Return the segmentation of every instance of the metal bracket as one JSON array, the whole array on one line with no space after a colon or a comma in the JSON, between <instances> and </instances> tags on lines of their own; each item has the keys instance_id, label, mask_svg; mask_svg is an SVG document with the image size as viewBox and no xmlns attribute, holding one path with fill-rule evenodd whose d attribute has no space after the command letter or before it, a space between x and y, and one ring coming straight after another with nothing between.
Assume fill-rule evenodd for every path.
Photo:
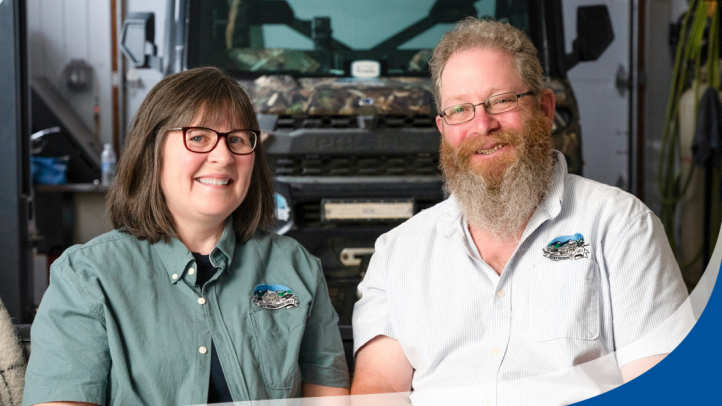
<instances>
[{"instance_id":1,"label":"metal bracket","mask_svg":"<svg viewBox=\"0 0 722 406\"><path fill-rule=\"evenodd\" d=\"M620 96L624 96L627 91L631 89L632 85L630 76L623 65L620 64L617 70L615 77L615 86Z\"/></svg>"},{"instance_id":2,"label":"metal bracket","mask_svg":"<svg viewBox=\"0 0 722 406\"><path fill-rule=\"evenodd\" d=\"M373 248L344 248L340 253L340 261L346 266L357 266L361 265L363 257L361 256L373 254L376 250Z\"/></svg>"}]
</instances>

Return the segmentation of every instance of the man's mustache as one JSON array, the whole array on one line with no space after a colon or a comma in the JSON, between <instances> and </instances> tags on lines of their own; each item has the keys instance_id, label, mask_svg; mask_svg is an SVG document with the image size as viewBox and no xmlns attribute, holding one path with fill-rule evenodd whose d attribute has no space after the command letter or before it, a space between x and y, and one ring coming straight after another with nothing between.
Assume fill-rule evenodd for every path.
<instances>
[{"instance_id":1,"label":"man's mustache","mask_svg":"<svg viewBox=\"0 0 722 406\"><path fill-rule=\"evenodd\" d=\"M521 142L522 139L519 131L510 129L495 131L492 135L480 136L471 136L464 139L456 148L451 148L455 151L455 155L465 157L474 155L478 151L484 149L485 145L489 145L490 143L499 144L508 144L512 146L518 146Z\"/></svg>"}]
</instances>

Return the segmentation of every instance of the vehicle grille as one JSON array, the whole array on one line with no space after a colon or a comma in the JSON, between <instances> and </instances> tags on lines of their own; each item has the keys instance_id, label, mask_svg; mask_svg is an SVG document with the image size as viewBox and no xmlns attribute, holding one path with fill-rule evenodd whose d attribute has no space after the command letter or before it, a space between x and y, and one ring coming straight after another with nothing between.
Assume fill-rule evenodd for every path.
<instances>
[{"instance_id":1,"label":"vehicle grille","mask_svg":"<svg viewBox=\"0 0 722 406\"><path fill-rule=\"evenodd\" d=\"M375 155L371 156L357 155L305 155L267 156L268 162L272 172L277 176L430 176L439 174L439 154L422 153L420 154L390 155Z\"/></svg>"},{"instance_id":2,"label":"vehicle grille","mask_svg":"<svg viewBox=\"0 0 722 406\"><path fill-rule=\"evenodd\" d=\"M423 115L415 115L411 116L407 115L384 115L378 117L378 120L376 124L376 128L431 128L436 128L435 118L433 116Z\"/></svg>"},{"instance_id":3,"label":"vehicle grille","mask_svg":"<svg viewBox=\"0 0 722 406\"><path fill-rule=\"evenodd\" d=\"M313 227L330 223L322 223L321 216L322 203L320 199L316 201L306 201L296 202L294 205L295 222L297 226ZM370 226L387 225L397 225L405 220L349 220L342 223L366 224ZM416 200L414 214L431 207L440 202L436 200Z\"/></svg>"},{"instance_id":4,"label":"vehicle grille","mask_svg":"<svg viewBox=\"0 0 722 406\"><path fill-rule=\"evenodd\" d=\"M302 116L280 115L276 124L276 130L292 130L302 128L358 128L358 120L356 116L348 115L332 115Z\"/></svg>"},{"instance_id":5,"label":"vehicle grille","mask_svg":"<svg viewBox=\"0 0 722 406\"><path fill-rule=\"evenodd\" d=\"M297 129L304 129L309 128L316 129L320 128L335 129L352 129L359 128L359 116L355 115L280 115L276 123L275 131L291 131ZM379 115L365 124L368 127L372 127L377 129L392 128L396 129L401 128L436 128L435 117L427 115Z\"/></svg>"}]
</instances>

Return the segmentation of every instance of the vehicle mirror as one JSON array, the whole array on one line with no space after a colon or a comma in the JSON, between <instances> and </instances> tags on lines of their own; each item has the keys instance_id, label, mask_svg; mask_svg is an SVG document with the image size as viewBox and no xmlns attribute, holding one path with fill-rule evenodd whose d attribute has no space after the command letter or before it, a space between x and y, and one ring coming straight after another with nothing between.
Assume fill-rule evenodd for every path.
<instances>
[{"instance_id":1,"label":"vehicle mirror","mask_svg":"<svg viewBox=\"0 0 722 406\"><path fill-rule=\"evenodd\" d=\"M157 49L154 43L154 13L148 12L140 12L136 13L129 13L122 26L120 47L122 52L135 68L148 68L161 69L161 59L156 56Z\"/></svg>"},{"instance_id":2,"label":"vehicle mirror","mask_svg":"<svg viewBox=\"0 0 722 406\"><path fill-rule=\"evenodd\" d=\"M598 59L614 39L614 35L608 9L606 5L594 5L590 6L582 6L577 9L577 36L572 45L572 52L566 55L566 69L569 70L579 62L594 61Z\"/></svg>"}]
</instances>

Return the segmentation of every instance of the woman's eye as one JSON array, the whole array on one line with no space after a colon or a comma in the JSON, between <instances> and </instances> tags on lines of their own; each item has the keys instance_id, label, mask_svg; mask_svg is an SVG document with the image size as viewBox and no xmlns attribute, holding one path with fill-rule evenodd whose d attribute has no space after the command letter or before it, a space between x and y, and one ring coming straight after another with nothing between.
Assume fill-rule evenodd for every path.
<instances>
[{"instance_id":1,"label":"woman's eye","mask_svg":"<svg viewBox=\"0 0 722 406\"><path fill-rule=\"evenodd\" d=\"M203 137L201 136L193 136L195 137L191 137L190 140L192 142L201 142L203 141Z\"/></svg>"},{"instance_id":2,"label":"woman's eye","mask_svg":"<svg viewBox=\"0 0 722 406\"><path fill-rule=\"evenodd\" d=\"M228 139L230 144L242 144L246 142L240 137L229 137Z\"/></svg>"}]
</instances>

